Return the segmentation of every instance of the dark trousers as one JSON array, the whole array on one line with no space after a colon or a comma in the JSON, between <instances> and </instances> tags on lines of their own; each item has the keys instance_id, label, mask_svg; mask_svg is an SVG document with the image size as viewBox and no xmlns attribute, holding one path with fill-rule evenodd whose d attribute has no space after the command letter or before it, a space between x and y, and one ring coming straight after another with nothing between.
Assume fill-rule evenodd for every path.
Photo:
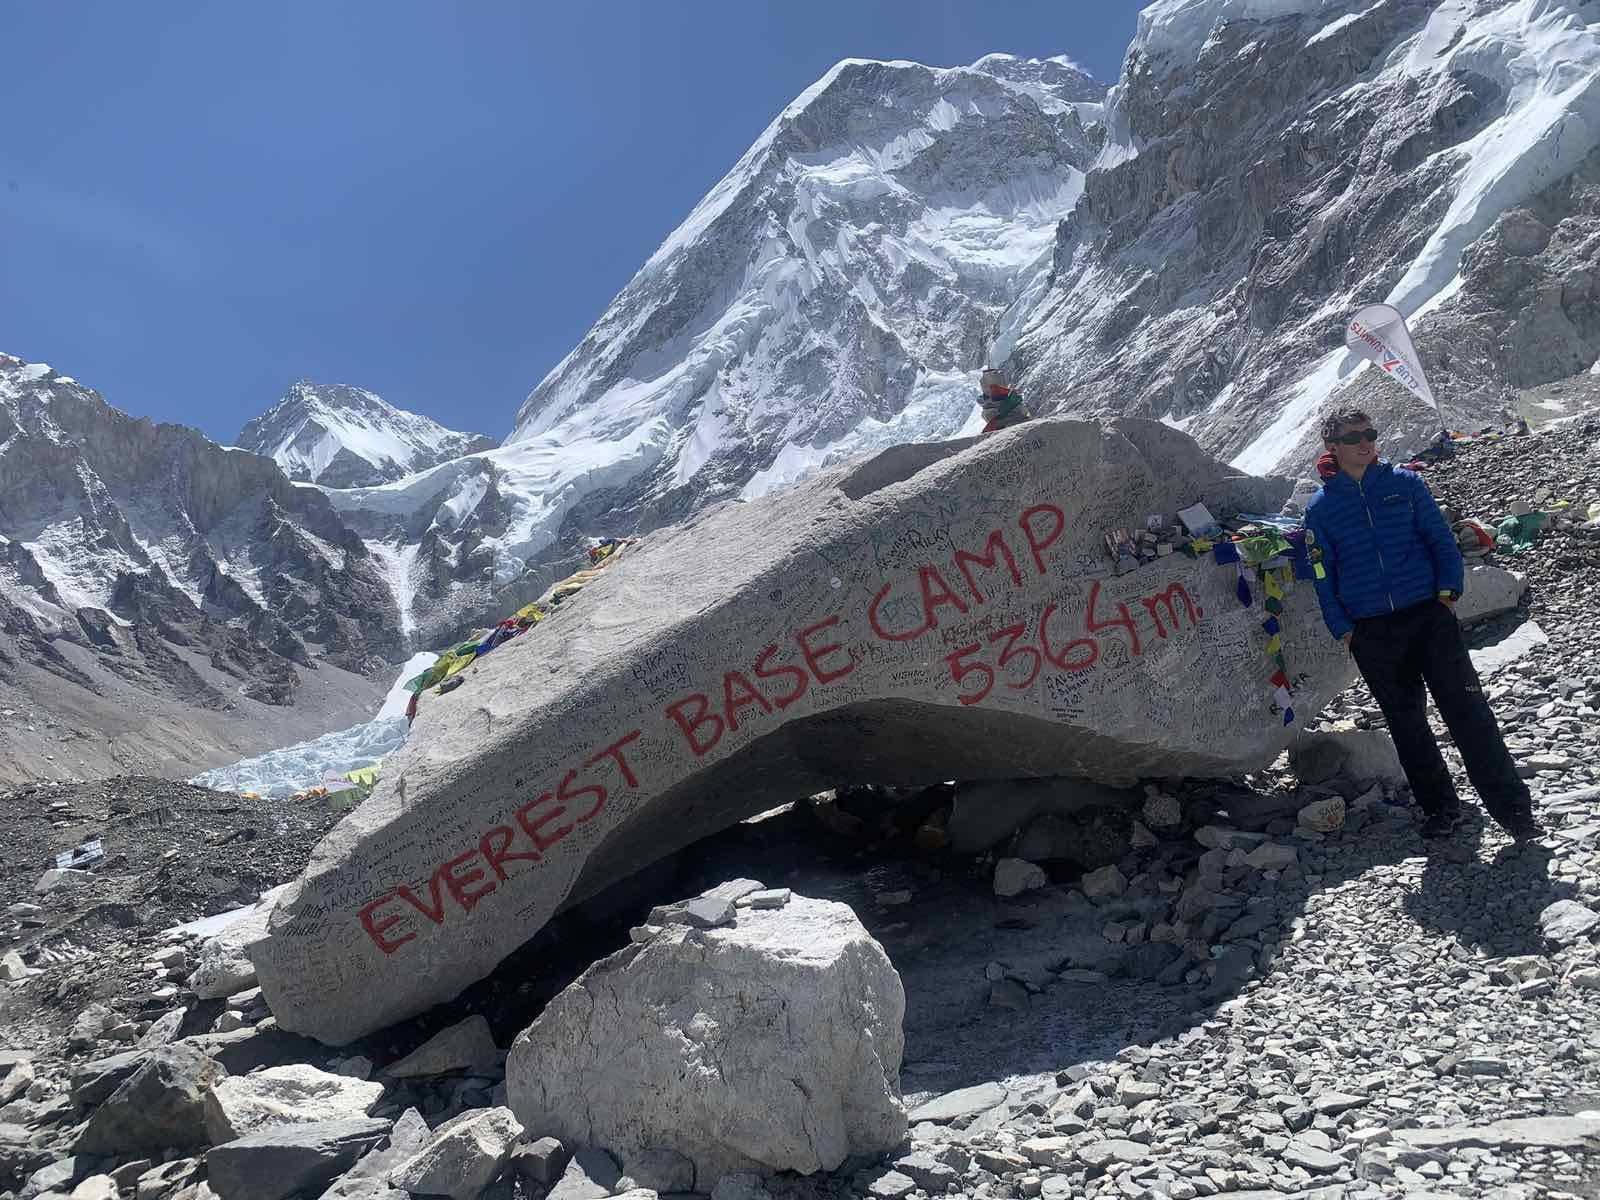
<instances>
[{"instance_id":1,"label":"dark trousers","mask_svg":"<svg viewBox=\"0 0 1600 1200\"><path fill-rule=\"evenodd\" d=\"M1516 770L1467 650L1454 614L1443 604L1432 600L1385 615L1356 621L1351 649L1362 675L1386 719L1401 763L1417 803L1429 814L1459 806L1459 798L1426 715L1426 693L1430 693L1461 755L1469 778L1492 817L1513 819L1531 812L1530 792Z\"/></svg>"}]
</instances>

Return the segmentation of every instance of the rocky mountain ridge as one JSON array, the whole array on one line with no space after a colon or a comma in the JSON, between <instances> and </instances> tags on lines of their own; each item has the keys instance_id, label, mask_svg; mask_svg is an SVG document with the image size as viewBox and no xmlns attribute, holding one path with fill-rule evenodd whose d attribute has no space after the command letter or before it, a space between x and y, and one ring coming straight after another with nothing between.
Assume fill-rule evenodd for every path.
<instances>
[{"instance_id":1,"label":"rocky mountain ridge","mask_svg":"<svg viewBox=\"0 0 1600 1200\"><path fill-rule=\"evenodd\" d=\"M341 709L359 721L381 689L364 677L401 655L398 618L388 587L361 540L352 534L320 490L292 484L269 458L217 446L190 428L135 419L109 406L99 394L45 365L0 354L0 660L7 668L3 691L28 718L0 723L0 771L11 774L49 773L40 727L103 733L108 744L61 757L131 765L208 763L239 746L266 748L287 732L322 731Z\"/></svg>"},{"instance_id":2,"label":"rocky mountain ridge","mask_svg":"<svg viewBox=\"0 0 1600 1200\"><path fill-rule=\"evenodd\" d=\"M658 528L712 503L783 486L826 461L894 443L955 436L968 420L969 369L1022 288L1038 285L1056 223L1070 208L1099 140L1101 86L1063 59L1031 60L991 54L969 68L935 69L908 62L844 61L787 108L628 286L595 328L524 404L507 444L373 486L328 488L329 499L381 563L400 609L403 635L424 646L519 606L565 572L587 539ZM909 404L911 396L936 393L942 402Z\"/></svg>"},{"instance_id":3,"label":"rocky mountain ridge","mask_svg":"<svg viewBox=\"0 0 1600 1200\"><path fill-rule=\"evenodd\" d=\"M1461 4L1406 0L1376 5L1303 0L1164 2L1149 6L1107 109L1108 136L1073 213L1058 231L1051 282L1016 344L1014 362L1029 390L1049 410L1163 417L1248 470L1264 471L1306 462L1314 414L1342 388L1408 441L1419 442L1438 429L1439 419L1343 350L1344 324L1362 303L1387 300L1407 314L1448 426L1470 429L1500 419L1522 390L1587 371L1600 355L1595 248L1600 242L1600 12L1591 4L1523 0Z\"/></svg>"}]
</instances>

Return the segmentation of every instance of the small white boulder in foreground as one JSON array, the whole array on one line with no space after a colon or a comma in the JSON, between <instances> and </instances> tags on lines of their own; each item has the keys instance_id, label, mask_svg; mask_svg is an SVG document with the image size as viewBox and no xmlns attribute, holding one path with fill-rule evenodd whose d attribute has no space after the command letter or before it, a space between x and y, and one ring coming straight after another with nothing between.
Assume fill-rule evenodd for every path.
<instances>
[{"instance_id":1,"label":"small white boulder in foreground","mask_svg":"<svg viewBox=\"0 0 1600 1200\"><path fill-rule=\"evenodd\" d=\"M674 925L595 964L554 1000L514 1044L506 1069L510 1106L525 1129L573 1144L604 1147L626 1164L648 1150L673 1150L694 1164L694 1190L707 1192L727 1173L832 1170L853 1154L877 1154L897 1147L908 1125L897 1082L903 1051L904 991L889 958L846 905L796 896L783 908L741 910L735 925L707 930Z\"/></svg>"}]
</instances>

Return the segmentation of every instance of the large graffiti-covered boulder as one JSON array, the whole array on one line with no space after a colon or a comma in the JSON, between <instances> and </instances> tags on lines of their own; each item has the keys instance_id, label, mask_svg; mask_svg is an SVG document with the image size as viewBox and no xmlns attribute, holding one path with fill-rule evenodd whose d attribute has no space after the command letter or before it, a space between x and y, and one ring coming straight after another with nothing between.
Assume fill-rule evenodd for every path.
<instances>
[{"instance_id":1,"label":"large graffiti-covered boulder","mask_svg":"<svg viewBox=\"0 0 1600 1200\"><path fill-rule=\"evenodd\" d=\"M915 785L943 780L1075 775L1123 785L1143 776L1234 775L1270 763L1304 720L1354 678L1347 655L1326 635L1309 582L1287 589L1280 631L1298 723L1286 724L1268 648L1260 586L1245 605L1238 567L1176 553L1119 576L1110 573L1103 533L1203 501L1212 512L1276 512L1290 483L1239 475L1206 456L1189 438L1156 422L1043 420L976 441L901 446L839 467L777 495L722 505L647 538L568 607L482 661L455 692L429 700L374 795L323 840L303 877L285 892L251 958L281 1026L339 1043L448 999L485 974L563 907L749 814L844 781Z\"/></svg>"}]
</instances>

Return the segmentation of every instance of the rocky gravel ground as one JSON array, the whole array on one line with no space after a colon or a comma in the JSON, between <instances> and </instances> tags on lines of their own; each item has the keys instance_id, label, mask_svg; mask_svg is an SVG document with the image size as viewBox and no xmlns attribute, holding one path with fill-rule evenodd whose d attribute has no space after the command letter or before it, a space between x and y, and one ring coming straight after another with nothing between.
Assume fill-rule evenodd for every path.
<instances>
[{"instance_id":1,"label":"rocky gravel ground","mask_svg":"<svg viewBox=\"0 0 1600 1200\"><path fill-rule=\"evenodd\" d=\"M503 1065L510 1040L592 960L621 946L649 908L738 875L849 904L890 955L908 994L902 1078L912 1129L895 1153L817 1177L725 1178L714 1200L1141 1197L1600 1197L1600 727L1600 669L1585 606L1600 565L1600 539L1575 521L1512 562L1533 584L1522 609L1471 634L1487 649L1538 624L1549 638L1486 677L1549 836L1520 848L1480 817L1444 843L1422 843L1403 785L1356 771L1308 784L1287 763L1242 781L1154 781L1093 863L1018 853L1027 837L980 855L956 855L944 841L950 793L856 794L792 806L735 828L565 917L453 1005L338 1051L281 1032L247 976L202 1000L197 946L159 930L253 896L297 870L331 816L136 779L0 796L0 816L15 833L0 894L10 910L0 1012L0 1196L205 1200L426 1195L649 1200L680 1185L632 1177L594 1148L578 1154L507 1122ZM1567 426L1537 436L1473 446L1429 475L1436 492L1459 511L1492 518L1513 498L1600 499L1599 426ZM50 853L100 832L108 855L93 876L41 896L32 892ZM1358 684L1315 723L1345 740L1382 723ZM289 1123L239 1137L252 1121Z\"/></svg>"},{"instance_id":2,"label":"rocky gravel ground","mask_svg":"<svg viewBox=\"0 0 1600 1200\"><path fill-rule=\"evenodd\" d=\"M318 805L242 797L165 779L126 776L87 782L33 784L0 793L0 826L6 830L6 870L0 874L0 902L15 922L10 906L32 904L42 908L27 925L39 938L65 934L93 950L120 938L122 929L160 929L239 906L303 869L312 848L341 816ZM48 891L40 891L41 876L55 865L55 855L92 839L101 841L106 858L81 875L66 877ZM0 936L14 936L16 925L0 924ZM128 910L118 915L105 911L109 905Z\"/></svg>"},{"instance_id":3,"label":"rocky gravel ground","mask_svg":"<svg viewBox=\"0 0 1600 1200\"><path fill-rule=\"evenodd\" d=\"M1592 789L1540 804L1541 816L1559 830L1548 849L1511 847L1493 833L1471 832L1475 853L1464 863L1423 852L1404 810L1303 853L1305 879L1281 888L1255 957L1260 976L1215 1006L1203 1005L1168 1023L1166 1036L1126 1046L1108 1058L1071 1063L1052 1079L1015 1078L967 1103L978 1110L947 1121L948 1096L913 1111L912 1164L931 1158L962 1168L952 1181L973 1196L1169 1196L1283 1194L1351 1197L1430 1193L1504 1197L1600 1194L1600 1122L1559 1119L1600 1106L1600 969L1591 935L1599 883L1593 815L1600 793ZM903 1179L874 1176L856 1180L876 1196L913 1194Z\"/></svg>"},{"instance_id":4,"label":"rocky gravel ground","mask_svg":"<svg viewBox=\"0 0 1600 1200\"><path fill-rule=\"evenodd\" d=\"M263 891L290 878L303 868L313 847L339 817L325 809L282 801L252 800L168 780L132 776L86 782L33 784L0 793L0 829L5 829L5 870L0 872L0 947L37 968L61 966L58 976L21 983L0 996L0 1035L7 1044L35 1044L65 1032L83 1003L126 998L137 1003L174 981L144 972L136 948L160 943L160 931L255 901ZM81 871L55 872L56 854L99 839L105 857ZM85 964L83 970L65 970L72 963Z\"/></svg>"}]
</instances>

